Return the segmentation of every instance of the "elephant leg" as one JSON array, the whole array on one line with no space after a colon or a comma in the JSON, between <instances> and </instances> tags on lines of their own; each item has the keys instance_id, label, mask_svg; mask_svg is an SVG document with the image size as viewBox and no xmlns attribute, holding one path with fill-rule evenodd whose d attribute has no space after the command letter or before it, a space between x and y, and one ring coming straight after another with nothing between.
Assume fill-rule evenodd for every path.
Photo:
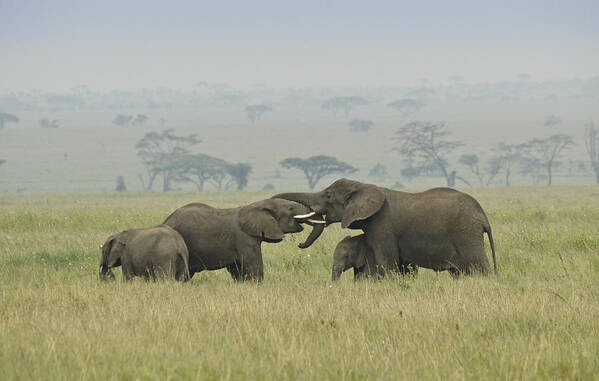
<instances>
[{"instance_id":1,"label":"elephant leg","mask_svg":"<svg viewBox=\"0 0 599 381\"><path fill-rule=\"evenodd\" d=\"M262 256L254 260L246 261L245 260L241 268L241 274L242 280L252 280L260 282L263 280L263 269Z\"/></svg>"},{"instance_id":2,"label":"elephant leg","mask_svg":"<svg viewBox=\"0 0 599 381\"><path fill-rule=\"evenodd\" d=\"M236 247L239 255L238 261L241 281L250 280L261 282L263 279L263 262L261 250L261 242L253 238L248 238L250 239L237 241Z\"/></svg>"},{"instance_id":3,"label":"elephant leg","mask_svg":"<svg viewBox=\"0 0 599 381\"><path fill-rule=\"evenodd\" d=\"M402 261L399 266L398 271L401 275L409 275L416 276L418 273L418 266L412 263L406 263Z\"/></svg>"},{"instance_id":4,"label":"elephant leg","mask_svg":"<svg viewBox=\"0 0 599 381\"><path fill-rule=\"evenodd\" d=\"M228 271L231 275L234 281L240 281L241 279L241 266L238 262L234 262L234 263L227 266L226 267Z\"/></svg>"},{"instance_id":5,"label":"elephant leg","mask_svg":"<svg viewBox=\"0 0 599 381\"><path fill-rule=\"evenodd\" d=\"M482 242L473 242L463 239L461 243L454 245L456 256L454 259L456 268L464 275L470 275L477 274L488 275L489 271L489 262Z\"/></svg>"},{"instance_id":6,"label":"elephant leg","mask_svg":"<svg viewBox=\"0 0 599 381\"><path fill-rule=\"evenodd\" d=\"M367 244L369 248L367 256L367 265L368 269L367 273L370 275L383 276L389 271L394 271L398 268L398 264L400 260L399 253L399 248L393 234L387 231L376 230L373 232L368 231L365 235Z\"/></svg>"},{"instance_id":7,"label":"elephant leg","mask_svg":"<svg viewBox=\"0 0 599 381\"><path fill-rule=\"evenodd\" d=\"M125 265L121 266L123 278L126 281L130 281L133 277L134 276L133 272L129 266L128 265Z\"/></svg>"},{"instance_id":8,"label":"elephant leg","mask_svg":"<svg viewBox=\"0 0 599 381\"><path fill-rule=\"evenodd\" d=\"M367 278L367 275L365 271L366 270L366 266L361 266L363 267L355 267L353 268L354 274L354 280L358 280Z\"/></svg>"},{"instance_id":9,"label":"elephant leg","mask_svg":"<svg viewBox=\"0 0 599 381\"><path fill-rule=\"evenodd\" d=\"M448 269L448 271L452 277L453 279L457 279L462 275L463 271L459 269L455 268L451 267L453 268Z\"/></svg>"}]
</instances>

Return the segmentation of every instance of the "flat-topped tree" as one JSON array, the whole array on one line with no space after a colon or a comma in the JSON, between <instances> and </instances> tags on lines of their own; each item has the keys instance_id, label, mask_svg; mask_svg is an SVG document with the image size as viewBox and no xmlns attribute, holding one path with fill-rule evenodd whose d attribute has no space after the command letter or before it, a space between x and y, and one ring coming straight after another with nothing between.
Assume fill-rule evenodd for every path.
<instances>
[{"instance_id":1,"label":"flat-topped tree","mask_svg":"<svg viewBox=\"0 0 599 381\"><path fill-rule=\"evenodd\" d=\"M226 185L228 189L229 185L235 184L237 190L243 190L247 186L248 182L248 176L252 169L252 165L248 163L238 163L234 164L227 165L227 172L231 177L230 183Z\"/></svg>"},{"instance_id":2,"label":"flat-topped tree","mask_svg":"<svg viewBox=\"0 0 599 381\"><path fill-rule=\"evenodd\" d=\"M459 163L468 167L471 171L477 178L481 187L488 186L491 182L496 176L502 168L502 163L500 159L496 157L492 157L485 165L481 167L482 164L477 154L462 154L459 159Z\"/></svg>"},{"instance_id":3,"label":"flat-topped tree","mask_svg":"<svg viewBox=\"0 0 599 381\"><path fill-rule=\"evenodd\" d=\"M446 127L444 122L428 122L416 121L407 124L396 131L396 141L400 145L394 149L401 155L407 158L409 162L413 162L416 168L434 167L439 169L446 180L447 186L454 187L456 178L468 184L464 179L456 175L456 170L452 171L446 158L452 151L465 144L460 141L450 141L444 138L450 134Z\"/></svg>"},{"instance_id":4,"label":"flat-topped tree","mask_svg":"<svg viewBox=\"0 0 599 381\"><path fill-rule=\"evenodd\" d=\"M336 111L343 111L345 116L348 116L351 110L356 107L368 104L368 101L363 98L355 96L340 96L338 97L333 97L322 103L322 108L331 110Z\"/></svg>"},{"instance_id":5,"label":"flat-topped tree","mask_svg":"<svg viewBox=\"0 0 599 381\"><path fill-rule=\"evenodd\" d=\"M259 104L255 105L251 105L247 106L244 110L247 114L249 120L252 124L261 119L262 115L267 112L272 111L272 108L266 105L262 104Z\"/></svg>"},{"instance_id":6,"label":"flat-topped tree","mask_svg":"<svg viewBox=\"0 0 599 381\"><path fill-rule=\"evenodd\" d=\"M388 103L387 106L399 112L404 116L408 116L418 111L423 107L424 107L424 103L416 99L405 98Z\"/></svg>"},{"instance_id":7,"label":"flat-topped tree","mask_svg":"<svg viewBox=\"0 0 599 381\"><path fill-rule=\"evenodd\" d=\"M113 120L112 123L121 127L129 125L133 119L133 116L131 115L118 114Z\"/></svg>"},{"instance_id":8,"label":"flat-topped tree","mask_svg":"<svg viewBox=\"0 0 599 381\"><path fill-rule=\"evenodd\" d=\"M148 117L144 114L137 114L137 116L131 121L132 125L142 125L147 121Z\"/></svg>"},{"instance_id":9,"label":"flat-topped tree","mask_svg":"<svg viewBox=\"0 0 599 381\"><path fill-rule=\"evenodd\" d=\"M182 175L180 180L193 183L200 192L204 191L204 187L207 182L213 182L215 185L218 191L222 190L222 184L224 179L227 175L227 166L229 165L225 160L204 154L184 154L176 161L176 165L182 167Z\"/></svg>"},{"instance_id":10,"label":"flat-topped tree","mask_svg":"<svg viewBox=\"0 0 599 381\"><path fill-rule=\"evenodd\" d=\"M351 132L365 132L369 130L374 124L371 120L359 119L355 118L348 122L348 124Z\"/></svg>"},{"instance_id":11,"label":"flat-topped tree","mask_svg":"<svg viewBox=\"0 0 599 381\"><path fill-rule=\"evenodd\" d=\"M19 118L12 114L0 112L0 130L1 130L9 123L17 123L19 122Z\"/></svg>"},{"instance_id":12,"label":"flat-topped tree","mask_svg":"<svg viewBox=\"0 0 599 381\"><path fill-rule=\"evenodd\" d=\"M325 176L335 174L350 174L355 172L358 170L347 163L340 161L334 157L322 155L314 156L305 159L301 158L287 158L280 162L280 165L286 168L295 168L303 171L308 181L310 189L314 189L319 180Z\"/></svg>"},{"instance_id":13,"label":"flat-topped tree","mask_svg":"<svg viewBox=\"0 0 599 381\"><path fill-rule=\"evenodd\" d=\"M592 169L595 173L596 179L596 183L599 184L599 130L595 127L592 121L587 127L585 131L585 145L591 164Z\"/></svg>"},{"instance_id":14,"label":"flat-topped tree","mask_svg":"<svg viewBox=\"0 0 599 381\"><path fill-rule=\"evenodd\" d=\"M556 159L563 150L574 144L573 138L571 136L563 134L556 134L544 139L533 139L526 143L528 156L534 159L538 159L542 166L545 167L547 176L547 185L552 186L552 171L553 167L556 163Z\"/></svg>"},{"instance_id":15,"label":"flat-topped tree","mask_svg":"<svg viewBox=\"0 0 599 381\"><path fill-rule=\"evenodd\" d=\"M496 155L497 162L501 167L504 171L505 177L505 186L508 187L510 186L510 178L512 171L514 167L521 159L524 152L526 148L526 144L508 144L503 142L499 142L493 150L496 152L497 156Z\"/></svg>"},{"instance_id":16,"label":"flat-topped tree","mask_svg":"<svg viewBox=\"0 0 599 381\"><path fill-rule=\"evenodd\" d=\"M44 118L39 121L40 128L58 128L59 126L59 121L57 120L51 120L47 118Z\"/></svg>"},{"instance_id":17,"label":"flat-topped tree","mask_svg":"<svg viewBox=\"0 0 599 381\"><path fill-rule=\"evenodd\" d=\"M178 160L184 155L189 153L188 148L202 141L195 134L187 136L180 136L174 135L172 129L168 129L161 132L152 132L146 133L142 139L136 144L137 154L142 160L142 162L148 173L148 184L142 184L146 190L151 190L155 178L159 175L163 175L163 191L171 191L170 184L181 176L183 168L178 164Z\"/></svg>"}]
</instances>

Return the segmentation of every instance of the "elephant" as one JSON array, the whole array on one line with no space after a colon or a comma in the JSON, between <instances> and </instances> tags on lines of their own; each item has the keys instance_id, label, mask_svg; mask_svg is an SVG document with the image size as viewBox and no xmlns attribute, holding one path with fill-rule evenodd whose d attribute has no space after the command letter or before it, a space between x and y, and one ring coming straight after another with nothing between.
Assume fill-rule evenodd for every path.
<instances>
[{"instance_id":1,"label":"elephant","mask_svg":"<svg viewBox=\"0 0 599 381\"><path fill-rule=\"evenodd\" d=\"M102 246L102 255L99 268L100 280L115 279L111 269L115 267L121 266L124 280L129 280L136 276L141 276L147 279L154 279L167 277L182 281L186 281L190 279L188 267L188 250L183 239L180 234L168 226L161 225L150 228L129 229L110 236Z\"/></svg>"},{"instance_id":2,"label":"elephant","mask_svg":"<svg viewBox=\"0 0 599 381\"><path fill-rule=\"evenodd\" d=\"M365 278L366 262L368 246L367 246L364 233L356 236L347 236L338 243L334 251L332 271L332 281L338 280L342 273L351 268L354 270L354 280ZM395 271L402 275L409 274L417 275L418 267L412 264L401 264Z\"/></svg>"},{"instance_id":3,"label":"elephant","mask_svg":"<svg viewBox=\"0 0 599 381\"><path fill-rule=\"evenodd\" d=\"M472 197L462 192L449 188L436 188L417 193L407 193L347 179L339 179L320 192L284 193L273 196L273 198L295 201L307 206L314 212L325 217L326 225L340 221L343 228L360 229L364 231L364 239L369 249L366 253L367 273L371 275L384 275L386 271L396 268L403 262L438 271L448 270L452 275L478 273L489 274L489 263L484 246L484 232L488 235L492 253L495 275L497 270L494 242L490 225L486 215L479 203Z\"/></svg>"},{"instance_id":4,"label":"elephant","mask_svg":"<svg viewBox=\"0 0 599 381\"><path fill-rule=\"evenodd\" d=\"M218 209L202 203L191 203L181 207L168 216L164 223L181 234L189 250L189 270L191 278L196 272L226 268L235 281L253 280L263 281L263 262L261 250L261 242L277 243L281 241L286 233L295 233L303 230L303 223L315 226L324 225L324 221L317 218L315 213L302 204L282 199L267 199L236 208Z\"/></svg>"}]
</instances>

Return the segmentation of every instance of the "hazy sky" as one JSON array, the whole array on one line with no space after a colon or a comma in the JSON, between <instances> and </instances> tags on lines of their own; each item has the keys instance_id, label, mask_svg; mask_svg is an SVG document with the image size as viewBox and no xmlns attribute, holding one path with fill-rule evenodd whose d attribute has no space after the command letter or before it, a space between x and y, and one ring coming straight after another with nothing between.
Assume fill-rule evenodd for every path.
<instances>
[{"instance_id":1,"label":"hazy sky","mask_svg":"<svg viewBox=\"0 0 599 381\"><path fill-rule=\"evenodd\" d=\"M261 83L274 87L299 86L369 86L414 84L420 77L441 83L451 76L461 76L472 82L512 80L522 73L530 73L534 79L556 79L599 75L599 1L538 1L534 0L502 1L256 1L61 1L0 0L0 92L31 89L62 90L84 83L96 89L134 89L162 85L179 88L189 88L199 81L226 82L238 87Z\"/></svg>"}]
</instances>

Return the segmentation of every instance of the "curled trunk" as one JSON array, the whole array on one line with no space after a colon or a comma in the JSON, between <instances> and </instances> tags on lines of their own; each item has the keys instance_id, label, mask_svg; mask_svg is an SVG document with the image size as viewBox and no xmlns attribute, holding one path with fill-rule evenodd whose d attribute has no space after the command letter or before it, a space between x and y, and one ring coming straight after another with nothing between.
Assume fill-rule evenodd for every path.
<instances>
[{"instance_id":1,"label":"curled trunk","mask_svg":"<svg viewBox=\"0 0 599 381\"><path fill-rule=\"evenodd\" d=\"M298 247L303 249L308 247L311 246L314 241L319 238L319 237L322 233L324 231L325 225L326 224L318 223L314 223L306 222L313 227L312 230L306 240L302 243L298 244ZM316 215L314 219L321 220L323 219L320 215Z\"/></svg>"},{"instance_id":2,"label":"curled trunk","mask_svg":"<svg viewBox=\"0 0 599 381\"><path fill-rule=\"evenodd\" d=\"M282 193L274 196L271 198L279 198L297 202L306 206L317 214L311 218L315 220L323 220L322 214L325 212L321 205L320 199L317 194L309 193L300 193ZM314 228L306 240L306 241L298 245L301 249L311 246L314 241L321 235L324 230L325 224L318 224L310 223L310 221L304 221Z\"/></svg>"}]
</instances>

